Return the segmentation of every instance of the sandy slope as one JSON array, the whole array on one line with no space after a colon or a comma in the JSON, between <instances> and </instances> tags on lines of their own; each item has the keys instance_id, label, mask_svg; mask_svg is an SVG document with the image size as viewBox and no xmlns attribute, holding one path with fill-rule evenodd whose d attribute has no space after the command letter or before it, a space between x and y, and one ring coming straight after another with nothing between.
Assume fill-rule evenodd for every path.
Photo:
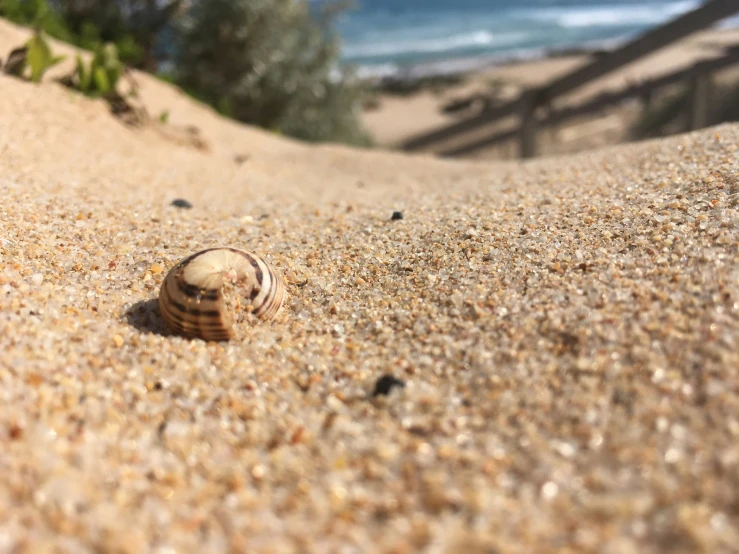
<instances>
[{"instance_id":1,"label":"sandy slope","mask_svg":"<svg viewBox=\"0 0 739 554\"><path fill-rule=\"evenodd\" d=\"M476 553L551 552L734 552L739 540L739 151L739 126L725 126L692 135L523 164L453 162L328 146L308 147L228 122L153 79L141 77L148 105L172 111L173 125L197 125L211 146L209 153L174 144L154 132L128 129L109 115L104 105L77 97L53 82L36 86L0 75L0 544L0 552L385 552ZM186 340L166 333L154 304L164 272L186 254L217 244L243 246L262 254L289 279L290 298L278 320L256 326L244 340L221 344ZM371 397L377 379L391 373L406 383L386 397ZM192 211L168 206L175 196L192 201ZM404 220L389 221L395 209L404 210Z\"/></svg>"}]
</instances>

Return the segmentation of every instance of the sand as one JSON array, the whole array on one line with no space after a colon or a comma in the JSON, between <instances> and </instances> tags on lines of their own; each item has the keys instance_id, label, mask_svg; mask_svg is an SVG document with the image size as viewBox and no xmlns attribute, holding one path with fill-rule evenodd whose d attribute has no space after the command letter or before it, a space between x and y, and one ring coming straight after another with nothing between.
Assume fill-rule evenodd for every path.
<instances>
[{"instance_id":1,"label":"sand","mask_svg":"<svg viewBox=\"0 0 739 554\"><path fill-rule=\"evenodd\" d=\"M153 78L141 76L142 94L153 113L170 108L172 125L196 125L210 148L206 151L174 143L151 129L130 129L111 116L104 104L79 97L49 80L38 86L0 75L0 552L257 553L736 553L739 523L739 125L727 125L673 138L521 163L455 161L327 146L307 146L225 120ZM278 319L258 325L241 341L210 343L173 336L165 329L155 305L165 272L184 256L214 245L233 245L259 253L288 279L289 298ZM404 382L386 395L372 393L386 374ZM169 205L177 197L192 202L190 210Z\"/></svg>"}]
</instances>

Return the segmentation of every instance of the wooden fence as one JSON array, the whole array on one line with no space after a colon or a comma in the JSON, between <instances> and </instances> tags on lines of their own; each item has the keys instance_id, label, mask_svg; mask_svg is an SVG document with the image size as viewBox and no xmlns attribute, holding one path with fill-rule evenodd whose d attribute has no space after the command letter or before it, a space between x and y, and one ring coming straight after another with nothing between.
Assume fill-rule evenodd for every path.
<instances>
[{"instance_id":1,"label":"wooden fence","mask_svg":"<svg viewBox=\"0 0 739 554\"><path fill-rule=\"evenodd\" d=\"M488 110L476 116L410 139L402 145L402 150L411 151L434 148L452 139L459 143L464 134L480 130L502 119L515 115L519 117L519 127L515 130L499 132L491 136L461 143L450 149L441 150L442 154L450 156L468 153L504 140L518 138L520 157L527 158L536 155L536 134L539 126L559 123L569 118L593 112L631 97L644 95L661 87L688 79L691 83L692 98L691 126L699 127L705 119L706 106L701 107L710 78L711 73L736 62L737 51L733 50L723 57L698 63L694 66L651 81L627 88L619 92L606 94L573 108L566 108L549 114L543 122L538 121L536 111L543 106L550 106L553 100L685 37L718 21L739 12L739 0L710 0L698 8L642 35L606 55L586 64L563 76L543 86L526 90L515 100Z\"/></svg>"},{"instance_id":2,"label":"wooden fence","mask_svg":"<svg viewBox=\"0 0 739 554\"><path fill-rule=\"evenodd\" d=\"M561 124L570 119L598 112L610 106L618 104L630 98L643 98L648 97L661 88L683 82L688 85L690 95L689 110L689 131L704 127L707 123L709 91L712 73L739 63L739 48L730 50L726 56L701 61L690 67L634 85L625 88L617 92L604 93L577 105L550 111L542 120L537 120L532 112L527 124L515 129L501 131L491 136L438 151L441 156L460 156L510 140L518 138L522 157L530 157L535 154L535 134L538 129Z\"/></svg>"}]
</instances>

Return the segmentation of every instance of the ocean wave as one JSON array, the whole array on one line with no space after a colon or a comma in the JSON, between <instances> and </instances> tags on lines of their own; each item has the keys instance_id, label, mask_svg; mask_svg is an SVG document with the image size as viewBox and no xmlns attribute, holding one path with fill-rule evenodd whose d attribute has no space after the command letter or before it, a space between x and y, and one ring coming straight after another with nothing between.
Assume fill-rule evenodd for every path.
<instances>
[{"instance_id":1,"label":"ocean wave","mask_svg":"<svg viewBox=\"0 0 739 554\"><path fill-rule=\"evenodd\" d=\"M400 73L400 68L397 64L391 63L383 63L381 64L373 64L361 65L356 68L356 74L361 79L380 79L388 77L392 77Z\"/></svg>"},{"instance_id":2,"label":"ocean wave","mask_svg":"<svg viewBox=\"0 0 739 554\"><path fill-rule=\"evenodd\" d=\"M354 44L347 44L343 51L343 55L348 58L358 59L381 56L390 56L402 54L439 53L474 47L504 46L518 43L526 37L526 33L521 32L507 33L496 33L486 30L475 30L465 33L455 34L443 37L408 40L403 40Z\"/></svg>"},{"instance_id":3,"label":"ocean wave","mask_svg":"<svg viewBox=\"0 0 739 554\"><path fill-rule=\"evenodd\" d=\"M581 0L575 6L568 0L548 0L548 6L542 6L544 0L516 0L514 8L508 0L505 6L492 0L479 0L480 6L490 1L494 6L473 11L457 10L451 8L419 10L415 12L390 15L384 11L360 12L343 23L342 34L345 40L342 50L342 62L364 67L366 74L389 75L412 66L416 68L437 67L439 63L455 65L465 57L501 60L526 54L581 47L588 48L593 44L632 38L646 29L662 24L701 5L701 0L659 0L655 2L632 0L590 0L590 5ZM721 22L718 27L736 27L739 23L739 16Z\"/></svg>"},{"instance_id":4,"label":"ocean wave","mask_svg":"<svg viewBox=\"0 0 739 554\"><path fill-rule=\"evenodd\" d=\"M694 9L700 5L699 0L683 0L678 2L649 5L612 5L588 7L539 9L531 16L538 21L553 22L564 28L574 28L653 25L661 23Z\"/></svg>"},{"instance_id":5,"label":"ocean wave","mask_svg":"<svg viewBox=\"0 0 739 554\"><path fill-rule=\"evenodd\" d=\"M405 64L387 63L372 63L357 65L355 68L359 77L371 79L396 78L415 79L427 77L461 74L503 64L541 59L558 54L559 48L518 48L494 54L487 54L470 57L461 57ZM624 36L614 39L593 41L580 45L584 48L599 49L609 49L620 45L628 36Z\"/></svg>"}]
</instances>

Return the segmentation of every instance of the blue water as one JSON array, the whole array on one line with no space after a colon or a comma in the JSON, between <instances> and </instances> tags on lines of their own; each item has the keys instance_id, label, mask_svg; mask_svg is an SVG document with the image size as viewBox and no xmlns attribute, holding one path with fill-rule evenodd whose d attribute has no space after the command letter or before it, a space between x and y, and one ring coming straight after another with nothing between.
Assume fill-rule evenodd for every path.
<instances>
[{"instance_id":1,"label":"blue water","mask_svg":"<svg viewBox=\"0 0 739 554\"><path fill-rule=\"evenodd\" d=\"M698 7L703 2L696 0L356 0L360 8L341 15L339 30L343 40L342 62L357 66L364 75L386 75L410 68L421 68L422 73L451 71L475 67L498 60L539 57L549 52L572 47L614 45L645 30Z\"/></svg>"}]
</instances>

